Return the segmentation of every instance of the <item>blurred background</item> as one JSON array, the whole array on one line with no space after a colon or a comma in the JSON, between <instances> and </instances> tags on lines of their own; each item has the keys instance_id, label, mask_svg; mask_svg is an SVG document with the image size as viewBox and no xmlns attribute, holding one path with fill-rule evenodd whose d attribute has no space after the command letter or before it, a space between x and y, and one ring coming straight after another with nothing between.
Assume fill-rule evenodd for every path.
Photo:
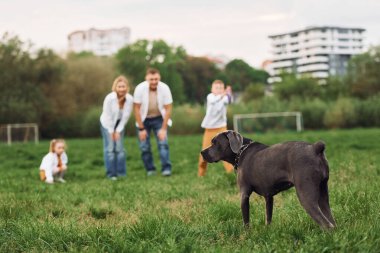
<instances>
[{"instance_id":1,"label":"blurred background","mask_svg":"<svg viewBox=\"0 0 380 253\"><path fill-rule=\"evenodd\" d=\"M60 137L99 137L99 118L103 101L117 75L123 74L128 77L133 87L143 80L145 71L149 65L161 70L162 80L170 86L174 97L173 134L193 134L202 132L200 124L205 112L204 103L213 79L220 79L233 88L236 103L229 107L228 118L232 128L232 117L236 114L295 111L301 112L305 129L320 129L366 127L380 127L380 17L378 13L380 2L376 0L358 1L351 0L291 1L270 0L266 1L201 1L145 0L19 1L0 1L0 125L0 139L7 142L8 124L21 123L36 123L41 138ZM246 131L291 130L295 128L282 120L264 121L246 125ZM135 135L133 120L128 123L127 134ZM18 135L25 139L34 134L24 130ZM12 128L13 133L17 134L17 130Z\"/></svg>"}]
</instances>

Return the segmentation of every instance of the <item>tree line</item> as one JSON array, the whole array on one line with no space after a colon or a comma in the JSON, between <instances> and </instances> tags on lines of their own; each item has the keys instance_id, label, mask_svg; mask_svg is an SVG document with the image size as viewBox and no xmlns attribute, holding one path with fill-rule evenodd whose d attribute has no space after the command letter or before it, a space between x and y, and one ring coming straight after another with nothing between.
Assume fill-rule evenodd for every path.
<instances>
[{"instance_id":1,"label":"tree line","mask_svg":"<svg viewBox=\"0 0 380 253\"><path fill-rule=\"evenodd\" d=\"M101 106L105 96L110 90L113 79L119 74L124 74L129 78L132 88L144 79L145 71L148 66L160 69L162 80L170 85L176 105L185 104L203 104L209 91L211 82L216 79L220 79L242 94L243 103L262 99L265 90L269 88L267 83L268 73L262 70L254 68L241 59L233 59L221 69L208 58L189 55L183 47L170 45L162 40L140 40L121 49L114 57L97 57L90 52L72 53L63 58L50 49L43 48L35 50L30 42L24 42L17 37L4 34L0 39L0 124L12 123L35 122L39 124L43 137L62 136L87 136L98 131L99 125L97 124ZM359 99L367 99L380 93L380 47L373 47L367 52L352 58L348 66L347 76L327 79L327 85L318 85L318 81L307 76L298 78L290 74L284 74L281 83L274 84L274 96L280 100L320 98L324 100L335 100L340 97L355 97Z\"/></svg>"}]
</instances>

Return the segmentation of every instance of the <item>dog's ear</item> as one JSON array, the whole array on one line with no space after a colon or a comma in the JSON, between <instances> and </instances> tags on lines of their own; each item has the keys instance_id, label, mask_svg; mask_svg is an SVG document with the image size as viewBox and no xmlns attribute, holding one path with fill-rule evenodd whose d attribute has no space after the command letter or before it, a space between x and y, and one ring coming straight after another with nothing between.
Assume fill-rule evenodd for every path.
<instances>
[{"instance_id":1,"label":"dog's ear","mask_svg":"<svg viewBox=\"0 0 380 253\"><path fill-rule=\"evenodd\" d=\"M238 133L234 131L228 131L227 135L227 139L228 138L231 150L236 154L238 154L239 151L243 144L243 137Z\"/></svg>"}]
</instances>

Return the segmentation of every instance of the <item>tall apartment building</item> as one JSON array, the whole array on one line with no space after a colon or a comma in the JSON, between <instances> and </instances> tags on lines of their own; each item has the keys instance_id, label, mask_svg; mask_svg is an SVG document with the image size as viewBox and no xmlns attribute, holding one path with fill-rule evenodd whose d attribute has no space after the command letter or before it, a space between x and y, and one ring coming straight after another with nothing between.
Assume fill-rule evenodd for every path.
<instances>
[{"instance_id":1,"label":"tall apartment building","mask_svg":"<svg viewBox=\"0 0 380 253\"><path fill-rule=\"evenodd\" d=\"M268 82L275 82L280 80L279 76L283 71L290 72L300 75L307 74L319 79L324 79L331 75L343 75L346 71L348 61L353 55L362 53L364 48L363 44L365 29L359 28L349 28L330 26L314 26L298 31L268 36L271 40L272 50L272 55L271 63L267 68L271 76Z\"/></svg>"},{"instance_id":2,"label":"tall apartment building","mask_svg":"<svg viewBox=\"0 0 380 253\"><path fill-rule=\"evenodd\" d=\"M130 29L127 27L116 29L104 29L104 30L92 28L88 30L78 31L71 32L68 36L68 41L69 51L78 53L84 51L90 51L97 55L104 56L108 56L114 54L121 48L130 43Z\"/></svg>"}]
</instances>

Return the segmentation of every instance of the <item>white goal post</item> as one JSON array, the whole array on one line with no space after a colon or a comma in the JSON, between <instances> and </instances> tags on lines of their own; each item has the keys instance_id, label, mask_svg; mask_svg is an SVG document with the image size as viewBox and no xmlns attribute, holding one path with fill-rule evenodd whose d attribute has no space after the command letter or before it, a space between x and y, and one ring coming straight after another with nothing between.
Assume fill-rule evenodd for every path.
<instances>
[{"instance_id":1,"label":"white goal post","mask_svg":"<svg viewBox=\"0 0 380 253\"><path fill-rule=\"evenodd\" d=\"M239 131L238 126L238 124L239 120L244 119L268 118L279 117L295 117L296 119L296 128L297 132L299 132L303 130L302 114L301 112L271 112L267 113L262 113L242 114L235 114L233 117L233 125L234 131Z\"/></svg>"},{"instance_id":2,"label":"white goal post","mask_svg":"<svg viewBox=\"0 0 380 253\"><path fill-rule=\"evenodd\" d=\"M39 141L39 129L37 124L33 123L21 123L19 124L6 124L0 125L1 140L3 140L9 145L10 145L15 141L23 142L34 141L37 145Z\"/></svg>"}]
</instances>

